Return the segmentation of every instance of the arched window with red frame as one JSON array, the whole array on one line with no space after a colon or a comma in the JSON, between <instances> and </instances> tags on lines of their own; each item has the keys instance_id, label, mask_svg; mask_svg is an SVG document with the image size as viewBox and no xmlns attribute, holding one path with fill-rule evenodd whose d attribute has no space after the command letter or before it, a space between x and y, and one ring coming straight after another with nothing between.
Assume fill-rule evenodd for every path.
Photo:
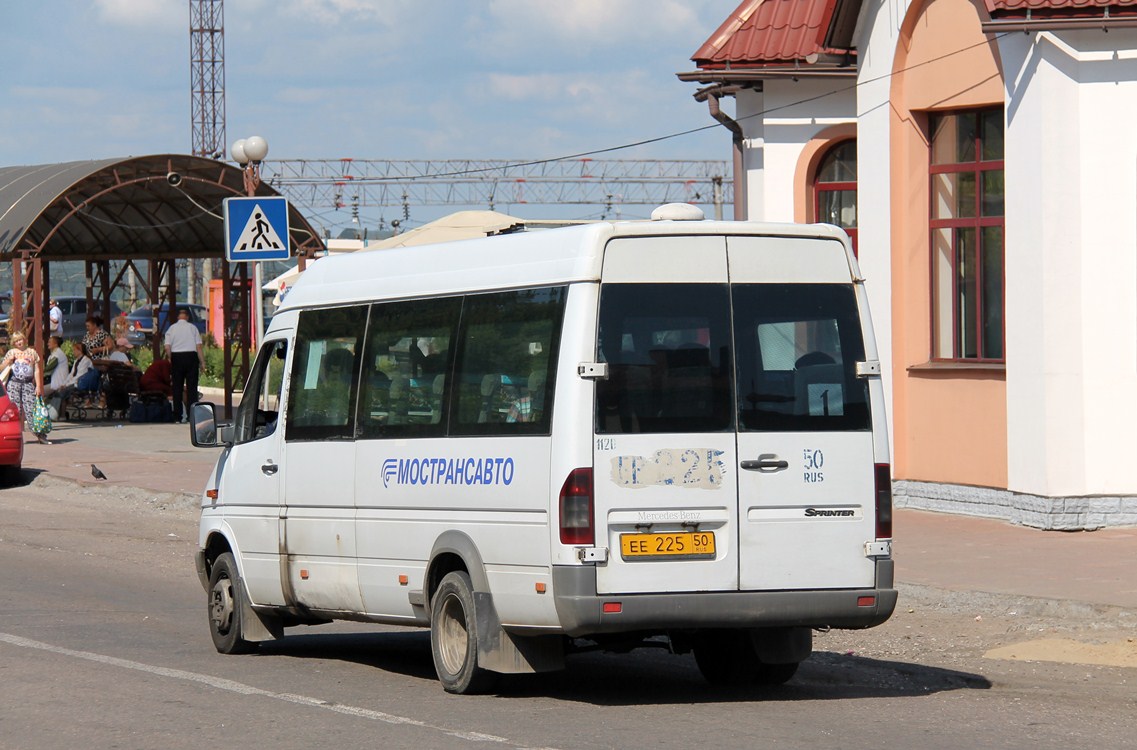
<instances>
[{"instance_id":1,"label":"arched window with red frame","mask_svg":"<svg viewBox=\"0 0 1137 750\"><path fill-rule=\"evenodd\" d=\"M816 221L840 226L850 235L854 251L857 252L857 165L855 140L845 140L834 145L825 154L819 162L814 182L814 215Z\"/></svg>"}]
</instances>

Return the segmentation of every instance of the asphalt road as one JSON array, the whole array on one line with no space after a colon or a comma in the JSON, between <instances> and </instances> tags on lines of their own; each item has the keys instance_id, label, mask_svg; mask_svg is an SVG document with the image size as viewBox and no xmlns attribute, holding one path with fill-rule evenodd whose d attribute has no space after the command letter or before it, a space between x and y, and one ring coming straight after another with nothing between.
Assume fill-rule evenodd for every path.
<instances>
[{"instance_id":1,"label":"asphalt road","mask_svg":"<svg viewBox=\"0 0 1137 750\"><path fill-rule=\"evenodd\" d=\"M427 632L356 624L302 629L250 656L221 656L213 650L205 623L205 595L192 568L197 519L193 503L182 496L104 486L84 486L41 475L29 486L0 489L0 749L271 747L496 748L961 748L1137 748L1137 665L1124 667L1135 632L1131 615L1099 607L906 587L898 613L888 624L870 631L816 634L814 656L780 689L739 693L709 689L690 658L658 650L572 656L566 672L506 678L494 696L454 696L444 693L433 675ZM1089 650L1068 649L1072 663L1024 660L1039 640L1079 643Z\"/></svg>"}]
</instances>

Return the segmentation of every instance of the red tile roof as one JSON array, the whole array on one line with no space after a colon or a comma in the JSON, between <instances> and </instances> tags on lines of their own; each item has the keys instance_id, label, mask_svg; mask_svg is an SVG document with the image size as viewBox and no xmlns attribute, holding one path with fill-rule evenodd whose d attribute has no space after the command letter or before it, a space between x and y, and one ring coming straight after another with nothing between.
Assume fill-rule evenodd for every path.
<instances>
[{"instance_id":1,"label":"red tile roof","mask_svg":"<svg viewBox=\"0 0 1137 750\"><path fill-rule=\"evenodd\" d=\"M815 56L856 55L855 51L824 47L825 38L839 5L845 6L846 15L857 12L859 3L850 4L849 0L742 0L728 18L691 57L702 71L716 71L774 67L816 60ZM1132 17L1137 14L1137 0L983 0L991 19L1022 19L1028 14L1037 19L1101 18L1107 14Z\"/></svg>"},{"instance_id":2,"label":"red tile roof","mask_svg":"<svg viewBox=\"0 0 1137 750\"><path fill-rule=\"evenodd\" d=\"M994 17L1010 15L1020 15L1025 10L1047 12L1051 15L1060 14L1067 17L1071 12L1086 11L1092 11L1094 15L1099 15L1104 8L1123 8L1127 11L1137 9L1137 0L984 0L988 12Z\"/></svg>"},{"instance_id":3,"label":"red tile roof","mask_svg":"<svg viewBox=\"0 0 1137 750\"><path fill-rule=\"evenodd\" d=\"M810 56L827 53L844 54L845 50L825 49L822 44L838 0L743 0L731 15L691 58L702 70L716 70L775 65L807 60Z\"/></svg>"}]
</instances>

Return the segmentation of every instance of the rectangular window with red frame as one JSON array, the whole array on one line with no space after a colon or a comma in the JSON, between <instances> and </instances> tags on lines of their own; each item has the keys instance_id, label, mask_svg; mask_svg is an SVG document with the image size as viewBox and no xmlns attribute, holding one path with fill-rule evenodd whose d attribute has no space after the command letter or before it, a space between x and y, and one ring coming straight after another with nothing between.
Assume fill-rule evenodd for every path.
<instances>
[{"instance_id":1,"label":"rectangular window with red frame","mask_svg":"<svg viewBox=\"0 0 1137 750\"><path fill-rule=\"evenodd\" d=\"M1004 361L1004 121L1002 108L932 113L929 120L931 138L930 181L931 214L932 356L933 360Z\"/></svg>"}]
</instances>

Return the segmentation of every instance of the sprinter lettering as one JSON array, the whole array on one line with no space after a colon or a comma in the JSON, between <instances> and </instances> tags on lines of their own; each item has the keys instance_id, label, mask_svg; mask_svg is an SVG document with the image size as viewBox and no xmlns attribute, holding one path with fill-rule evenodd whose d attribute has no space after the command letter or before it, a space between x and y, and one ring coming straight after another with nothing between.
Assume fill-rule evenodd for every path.
<instances>
[{"instance_id":1,"label":"sprinter lettering","mask_svg":"<svg viewBox=\"0 0 1137 750\"><path fill-rule=\"evenodd\" d=\"M383 462L382 476L385 489L391 485L420 486L457 485L465 486L488 485L511 485L515 476L515 460L511 457L486 457L442 458L431 457L427 458L388 458Z\"/></svg>"}]
</instances>

